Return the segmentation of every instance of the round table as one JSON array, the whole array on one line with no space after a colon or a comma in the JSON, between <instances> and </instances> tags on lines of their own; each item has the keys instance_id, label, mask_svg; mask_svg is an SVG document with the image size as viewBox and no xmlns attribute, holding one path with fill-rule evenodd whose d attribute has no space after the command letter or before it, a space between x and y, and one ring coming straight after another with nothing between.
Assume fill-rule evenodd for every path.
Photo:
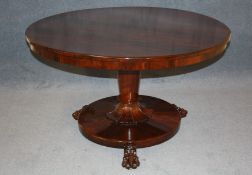
<instances>
[{"instance_id":1,"label":"round table","mask_svg":"<svg viewBox=\"0 0 252 175\"><path fill-rule=\"evenodd\" d=\"M122 166L128 169L138 167L140 163L136 152L136 148L146 147L161 143L175 135L178 130L181 118L185 117L187 113L186 110L175 105L154 97L138 95L140 75L140 71L145 70L149 70L168 69L193 65L213 59L223 54L230 40L231 32L227 26L217 20L207 16L191 12L173 9L148 7L116 7L112 8L103 8L82 10L64 13L45 18L30 25L26 31L26 40L32 52L45 59L49 59L61 63L83 68L88 68L112 70L118 70L119 95L105 98L84 106L79 110L73 113L73 117L78 120L79 128L82 134L92 141L105 146L120 148L124 148L124 154Z\"/></svg>"}]
</instances>

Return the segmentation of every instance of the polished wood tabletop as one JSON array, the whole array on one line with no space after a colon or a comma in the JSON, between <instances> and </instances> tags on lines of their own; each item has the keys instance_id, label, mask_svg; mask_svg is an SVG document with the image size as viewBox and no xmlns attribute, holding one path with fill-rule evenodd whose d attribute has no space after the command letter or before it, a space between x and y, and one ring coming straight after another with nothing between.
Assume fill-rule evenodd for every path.
<instances>
[{"instance_id":1,"label":"polished wood tabletop","mask_svg":"<svg viewBox=\"0 0 252 175\"><path fill-rule=\"evenodd\" d=\"M89 68L113 70L118 70L118 75L119 95L105 98L95 101L88 105L84 105L81 109L74 112L72 116L78 121L79 129L84 136L92 141L102 145L124 149L124 153L122 166L128 169L137 168L140 164L137 154L137 148L147 147L162 143L174 136L179 129L181 118L186 117L187 111L182 108L158 98L143 95L139 95L140 75L140 71L145 70L165 69L194 65L213 59L222 55L230 42L231 32L227 26L217 20L210 17L192 12L166 8L144 7L116 7L108 8L90 9L64 13L45 18L30 25L26 31L26 40L32 52L45 59L49 59L61 63L83 68Z\"/></svg>"},{"instance_id":2,"label":"polished wood tabletop","mask_svg":"<svg viewBox=\"0 0 252 175\"><path fill-rule=\"evenodd\" d=\"M120 8L104 8L83 10L65 13L60 14L45 18L32 24L26 31L26 39L30 46L31 50L44 58L54 60L66 64L82 67L101 69L126 70L146 70L168 68L191 65L210 59L214 58L225 50L230 39L231 32L227 26L215 19L199 14L191 12L173 9L146 7L122 7Z\"/></svg>"}]
</instances>

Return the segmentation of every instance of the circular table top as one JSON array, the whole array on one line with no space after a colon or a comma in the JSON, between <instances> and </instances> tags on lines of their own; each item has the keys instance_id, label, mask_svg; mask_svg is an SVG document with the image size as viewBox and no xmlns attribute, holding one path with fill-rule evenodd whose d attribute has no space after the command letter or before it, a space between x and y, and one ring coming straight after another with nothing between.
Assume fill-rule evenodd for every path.
<instances>
[{"instance_id":1,"label":"circular table top","mask_svg":"<svg viewBox=\"0 0 252 175\"><path fill-rule=\"evenodd\" d=\"M68 64L80 67L84 67L101 69L124 70L146 70L170 68L192 65L214 58L224 52L230 40L231 32L227 26L217 20L207 16L191 12L180 10L164 8L148 7L115 7L113 8L103 8L82 10L64 13L45 18L30 25L26 31L26 40L32 52L46 59L51 59L64 64Z\"/></svg>"}]
</instances>

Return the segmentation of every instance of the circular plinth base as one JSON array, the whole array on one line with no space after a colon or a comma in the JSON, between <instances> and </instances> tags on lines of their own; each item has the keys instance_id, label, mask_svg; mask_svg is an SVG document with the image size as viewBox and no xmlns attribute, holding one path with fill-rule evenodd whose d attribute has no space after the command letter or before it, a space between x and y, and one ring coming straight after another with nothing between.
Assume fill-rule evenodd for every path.
<instances>
[{"instance_id":1,"label":"circular plinth base","mask_svg":"<svg viewBox=\"0 0 252 175\"><path fill-rule=\"evenodd\" d=\"M82 134L90 140L99 144L111 147L123 148L127 143L132 142L138 148L152 146L163 142L175 135L178 130L180 123L181 117L181 110L176 105L172 104L160 99L148 96L139 96L139 103L144 110L144 113L150 118L143 122L139 123L135 125L123 125L119 124L108 118L108 113L114 110L115 106L119 103L117 96L112 96L107 98L101 99L83 107L78 113L78 118L79 128Z\"/></svg>"}]
</instances>

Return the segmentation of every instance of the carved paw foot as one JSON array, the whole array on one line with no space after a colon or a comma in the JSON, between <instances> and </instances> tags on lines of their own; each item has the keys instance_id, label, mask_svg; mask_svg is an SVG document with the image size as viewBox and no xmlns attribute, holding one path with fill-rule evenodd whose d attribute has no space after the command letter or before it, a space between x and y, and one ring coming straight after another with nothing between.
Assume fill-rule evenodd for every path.
<instances>
[{"instance_id":1,"label":"carved paw foot","mask_svg":"<svg viewBox=\"0 0 252 175\"><path fill-rule=\"evenodd\" d=\"M179 113L181 118L187 117L186 116L188 112L186 111L188 110L182 109L184 108L177 107L177 109Z\"/></svg>"},{"instance_id":2,"label":"carved paw foot","mask_svg":"<svg viewBox=\"0 0 252 175\"><path fill-rule=\"evenodd\" d=\"M124 155L122 163L122 166L128 169L136 169L140 164L138 157L136 153L136 147L135 147L131 144L129 144L125 146L124 151Z\"/></svg>"},{"instance_id":3,"label":"carved paw foot","mask_svg":"<svg viewBox=\"0 0 252 175\"><path fill-rule=\"evenodd\" d=\"M181 118L187 117L186 116L188 112L188 111L182 108L178 107L174 104L172 104L176 109L178 112Z\"/></svg>"},{"instance_id":4,"label":"carved paw foot","mask_svg":"<svg viewBox=\"0 0 252 175\"><path fill-rule=\"evenodd\" d=\"M92 107L91 107L87 105L83 106L80 110L75 111L72 115L75 120L79 120L79 117L82 112L89 112L94 113L95 112Z\"/></svg>"},{"instance_id":5,"label":"carved paw foot","mask_svg":"<svg viewBox=\"0 0 252 175\"><path fill-rule=\"evenodd\" d=\"M75 111L72 115L75 120L79 120L79 117L80 115L83 110L87 110L88 108L88 106L87 105L83 106L80 110Z\"/></svg>"},{"instance_id":6,"label":"carved paw foot","mask_svg":"<svg viewBox=\"0 0 252 175\"><path fill-rule=\"evenodd\" d=\"M76 120L80 119L79 118L80 112L81 114L82 109L75 111L72 115L72 117Z\"/></svg>"}]
</instances>

